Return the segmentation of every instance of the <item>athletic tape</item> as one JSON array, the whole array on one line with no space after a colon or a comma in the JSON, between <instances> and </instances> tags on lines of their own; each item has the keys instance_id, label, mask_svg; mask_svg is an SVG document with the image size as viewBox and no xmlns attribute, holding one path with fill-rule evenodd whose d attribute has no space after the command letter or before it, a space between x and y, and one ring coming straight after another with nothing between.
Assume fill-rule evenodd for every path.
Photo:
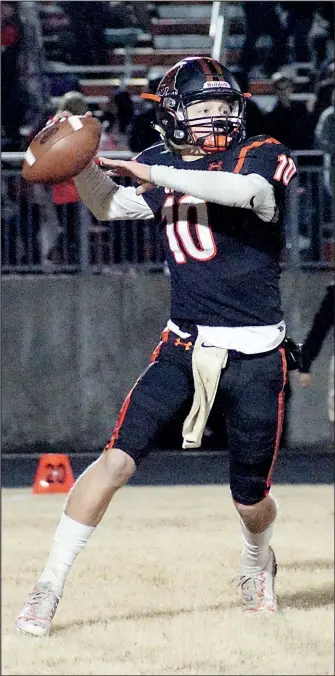
<instances>
[{"instance_id":1,"label":"athletic tape","mask_svg":"<svg viewBox=\"0 0 335 676\"><path fill-rule=\"evenodd\" d=\"M82 128L83 126L82 122L81 121L78 116L71 116L67 118L70 124L74 130L78 130Z\"/></svg>"},{"instance_id":2,"label":"athletic tape","mask_svg":"<svg viewBox=\"0 0 335 676\"><path fill-rule=\"evenodd\" d=\"M29 147L27 151L26 150L25 158L26 162L31 166L35 163L36 159Z\"/></svg>"}]
</instances>

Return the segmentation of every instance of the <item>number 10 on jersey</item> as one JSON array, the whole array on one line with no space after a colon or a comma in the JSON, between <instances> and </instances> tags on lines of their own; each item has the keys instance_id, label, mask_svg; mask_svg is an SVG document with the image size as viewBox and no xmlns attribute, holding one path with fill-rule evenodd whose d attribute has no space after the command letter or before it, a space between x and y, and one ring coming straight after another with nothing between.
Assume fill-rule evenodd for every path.
<instances>
[{"instance_id":1,"label":"number 10 on jersey","mask_svg":"<svg viewBox=\"0 0 335 676\"><path fill-rule=\"evenodd\" d=\"M190 196L183 196L177 201L171 194L167 198L163 208L163 216L166 220L166 231L169 247L175 259L176 263L182 264L187 262L187 257L200 261L207 261L215 257L217 250L212 231L208 223L208 214L206 202ZM196 238L192 235L191 230L192 225L195 231Z\"/></svg>"}]
</instances>

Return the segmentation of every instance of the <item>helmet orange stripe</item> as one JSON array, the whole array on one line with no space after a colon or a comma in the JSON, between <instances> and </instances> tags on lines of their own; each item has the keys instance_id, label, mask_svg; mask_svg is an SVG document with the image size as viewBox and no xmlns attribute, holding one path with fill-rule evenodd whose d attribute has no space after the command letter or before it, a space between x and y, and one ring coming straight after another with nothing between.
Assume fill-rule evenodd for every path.
<instances>
[{"instance_id":1,"label":"helmet orange stripe","mask_svg":"<svg viewBox=\"0 0 335 676\"><path fill-rule=\"evenodd\" d=\"M212 64L215 69L217 74L221 76L223 75L223 69L220 63L213 59Z\"/></svg>"},{"instance_id":2,"label":"helmet orange stripe","mask_svg":"<svg viewBox=\"0 0 335 676\"><path fill-rule=\"evenodd\" d=\"M207 61L205 58L201 58L203 59L199 59L199 63L202 70L204 74L209 81L212 81L213 79L213 74Z\"/></svg>"},{"instance_id":3,"label":"helmet orange stripe","mask_svg":"<svg viewBox=\"0 0 335 676\"><path fill-rule=\"evenodd\" d=\"M159 102L161 101L161 97L159 95L150 93L141 93L140 96L141 98L154 101Z\"/></svg>"}]
</instances>

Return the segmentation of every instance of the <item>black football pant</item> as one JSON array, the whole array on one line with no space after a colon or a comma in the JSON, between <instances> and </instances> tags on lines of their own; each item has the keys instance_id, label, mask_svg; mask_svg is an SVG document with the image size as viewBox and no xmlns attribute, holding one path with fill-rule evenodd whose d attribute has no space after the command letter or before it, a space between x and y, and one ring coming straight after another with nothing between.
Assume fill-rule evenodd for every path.
<instances>
[{"instance_id":1,"label":"black football pant","mask_svg":"<svg viewBox=\"0 0 335 676\"><path fill-rule=\"evenodd\" d=\"M225 419L227 433L230 471L230 487L233 498L241 504L252 505L262 500L269 493L272 473L279 447L284 411L284 387L286 379L286 362L284 349L280 347L266 353L247 355L230 350L227 365L222 371L215 403ZM105 449L118 448L130 455L137 464L152 451L152 442L167 423L176 420L176 424L180 424L180 411L189 412L193 401L194 389L192 370L192 353L196 335L182 341L174 332L165 330L162 335L162 339L152 355L151 363L139 378L126 398L121 410L111 438Z\"/></svg>"}]
</instances>

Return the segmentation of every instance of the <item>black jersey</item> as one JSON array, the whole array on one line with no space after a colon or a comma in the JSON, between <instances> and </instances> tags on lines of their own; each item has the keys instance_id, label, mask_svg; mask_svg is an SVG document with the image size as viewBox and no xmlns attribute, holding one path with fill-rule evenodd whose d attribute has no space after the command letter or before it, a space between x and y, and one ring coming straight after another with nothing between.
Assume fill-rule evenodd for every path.
<instances>
[{"instance_id":1,"label":"black jersey","mask_svg":"<svg viewBox=\"0 0 335 676\"><path fill-rule=\"evenodd\" d=\"M274 186L277 211L275 222L267 223L258 218L252 210L225 206L208 202L159 186L143 195L160 226L167 260L171 276L171 319L181 326L197 324L211 326L233 327L271 325L282 321L282 314L279 287L280 270L279 259L284 240L283 227L283 203L285 189L296 171L289 150L273 138L266 136L260 136L249 139L230 149L190 162L186 162L166 149L163 143L156 144L144 151L136 158L138 162L153 165L164 165L187 170L225 171L243 174L258 173Z\"/></svg>"}]
</instances>

